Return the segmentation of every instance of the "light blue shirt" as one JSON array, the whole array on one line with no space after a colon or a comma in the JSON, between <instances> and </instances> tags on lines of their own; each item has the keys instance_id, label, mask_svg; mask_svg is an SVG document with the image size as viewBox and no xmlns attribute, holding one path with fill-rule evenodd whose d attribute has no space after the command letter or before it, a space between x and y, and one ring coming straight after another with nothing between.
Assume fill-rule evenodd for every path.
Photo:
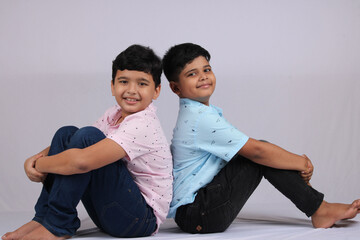
<instances>
[{"instance_id":1,"label":"light blue shirt","mask_svg":"<svg viewBox=\"0 0 360 240\"><path fill-rule=\"evenodd\" d=\"M233 126L223 117L221 109L213 105L207 106L199 102L181 97L178 117L176 125L173 131L173 137L171 145L171 149L173 157L173 176L174 174L173 196L168 217L175 218L176 210L179 207L193 202L198 190L208 184L214 177L232 158L245 144L250 138L238 130Z\"/></svg>"}]
</instances>

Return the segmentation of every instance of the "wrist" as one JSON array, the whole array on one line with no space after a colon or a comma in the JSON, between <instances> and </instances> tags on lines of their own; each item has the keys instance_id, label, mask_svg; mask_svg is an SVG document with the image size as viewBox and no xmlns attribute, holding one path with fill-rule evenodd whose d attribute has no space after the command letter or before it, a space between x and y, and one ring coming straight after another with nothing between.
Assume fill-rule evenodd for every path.
<instances>
[{"instance_id":1,"label":"wrist","mask_svg":"<svg viewBox=\"0 0 360 240\"><path fill-rule=\"evenodd\" d=\"M34 162L34 166L35 170L38 170L36 171L41 172L39 169L39 165L42 165L40 164L39 164L39 160L40 162L41 164L41 160L40 160L42 157L39 158L37 158Z\"/></svg>"},{"instance_id":2,"label":"wrist","mask_svg":"<svg viewBox=\"0 0 360 240\"><path fill-rule=\"evenodd\" d=\"M311 163L309 159L307 157L303 157L305 158L305 170L303 171L308 172L310 172L311 167Z\"/></svg>"},{"instance_id":3,"label":"wrist","mask_svg":"<svg viewBox=\"0 0 360 240\"><path fill-rule=\"evenodd\" d=\"M38 170L37 167L37 160L39 159L36 159L33 164L34 169L37 170Z\"/></svg>"},{"instance_id":4,"label":"wrist","mask_svg":"<svg viewBox=\"0 0 360 240\"><path fill-rule=\"evenodd\" d=\"M306 171L308 168L308 162L306 158L302 156L301 155L302 160L301 158L301 170L299 171L303 172L307 172Z\"/></svg>"}]
</instances>

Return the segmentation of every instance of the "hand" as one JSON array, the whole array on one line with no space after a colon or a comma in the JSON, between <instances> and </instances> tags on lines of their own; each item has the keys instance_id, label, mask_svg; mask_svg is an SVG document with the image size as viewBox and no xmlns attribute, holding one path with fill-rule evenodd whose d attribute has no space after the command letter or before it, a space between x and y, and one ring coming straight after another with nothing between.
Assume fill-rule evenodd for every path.
<instances>
[{"instance_id":1,"label":"hand","mask_svg":"<svg viewBox=\"0 0 360 240\"><path fill-rule=\"evenodd\" d=\"M43 154L37 154L29 158L25 161L24 166L25 172L29 179L34 182L43 182L46 178L47 174L42 173L36 170L35 167L37 159L43 157Z\"/></svg>"},{"instance_id":2,"label":"hand","mask_svg":"<svg viewBox=\"0 0 360 240\"><path fill-rule=\"evenodd\" d=\"M310 182L314 169L314 168L309 158L304 154L305 155L301 155L306 159L306 170L305 170L301 172L300 173L301 176L306 183L310 186L311 186Z\"/></svg>"}]
</instances>

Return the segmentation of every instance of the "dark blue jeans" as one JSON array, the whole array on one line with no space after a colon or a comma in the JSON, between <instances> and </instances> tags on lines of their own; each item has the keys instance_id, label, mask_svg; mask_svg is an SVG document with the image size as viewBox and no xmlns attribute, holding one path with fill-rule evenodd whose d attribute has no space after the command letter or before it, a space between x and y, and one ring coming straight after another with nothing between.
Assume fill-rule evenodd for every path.
<instances>
[{"instance_id":1,"label":"dark blue jeans","mask_svg":"<svg viewBox=\"0 0 360 240\"><path fill-rule=\"evenodd\" d=\"M73 235L80 226L80 221L77 216L77 212L76 207L81 199L90 217L97 226L103 231L115 237L138 237L151 235L156 229L156 218L151 207L148 206L140 191L121 159L120 160L118 161L87 173L70 175L48 174L39 198L35 206L35 216L33 220L38 222L56 236ZM57 131L52 141L48 155L54 155L70 148L84 148L93 144L105 138L104 134L95 127L78 128L69 126L61 128Z\"/></svg>"},{"instance_id":2,"label":"dark blue jeans","mask_svg":"<svg viewBox=\"0 0 360 240\"><path fill-rule=\"evenodd\" d=\"M191 233L211 233L224 231L229 227L260 182L263 176L284 195L289 199L303 212L309 217L315 212L323 201L324 195L306 184L297 171L282 170L276 169L257 164L237 154L214 178L208 185L200 189L193 203L182 206L177 209L175 220L178 225L183 231Z\"/></svg>"}]
</instances>

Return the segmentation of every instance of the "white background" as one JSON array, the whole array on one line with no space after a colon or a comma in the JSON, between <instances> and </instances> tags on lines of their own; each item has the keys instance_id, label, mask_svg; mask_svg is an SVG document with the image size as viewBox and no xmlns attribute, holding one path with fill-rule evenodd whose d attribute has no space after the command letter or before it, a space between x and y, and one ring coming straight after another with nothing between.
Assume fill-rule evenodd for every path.
<instances>
[{"instance_id":1,"label":"white background","mask_svg":"<svg viewBox=\"0 0 360 240\"><path fill-rule=\"evenodd\" d=\"M348 202L360 197L360 139L360 1L352 0L275 0L271 1L247 0L226 1L204 0L185 0L177 1L155 0L110 1L72 0L55 1L39 0L28 1L0 0L0 167L0 211L13 211L32 210L42 185L30 182L23 171L24 160L48 146L55 131L63 125L75 125L79 127L92 124L109 107L116 103L110 93L111 65L116 55L133 43L137 43L152 47L161 57L169 47L179 43L192 42L199 44L209 50L212 56L211 63L217 79L217 88L210 102L223 108L225 117L239 129L251 137L268 140L290 151L300 154L306 153L316 166L312 184L326 195L327 201ZM158 107L158 114L169 142L178 111L178 99L169 89L167 81L163 75L161 96L155 103ZM287 200L264 180L246 207L258 206L264 203L289 204Z\"/></svg>"}]
</instances>

